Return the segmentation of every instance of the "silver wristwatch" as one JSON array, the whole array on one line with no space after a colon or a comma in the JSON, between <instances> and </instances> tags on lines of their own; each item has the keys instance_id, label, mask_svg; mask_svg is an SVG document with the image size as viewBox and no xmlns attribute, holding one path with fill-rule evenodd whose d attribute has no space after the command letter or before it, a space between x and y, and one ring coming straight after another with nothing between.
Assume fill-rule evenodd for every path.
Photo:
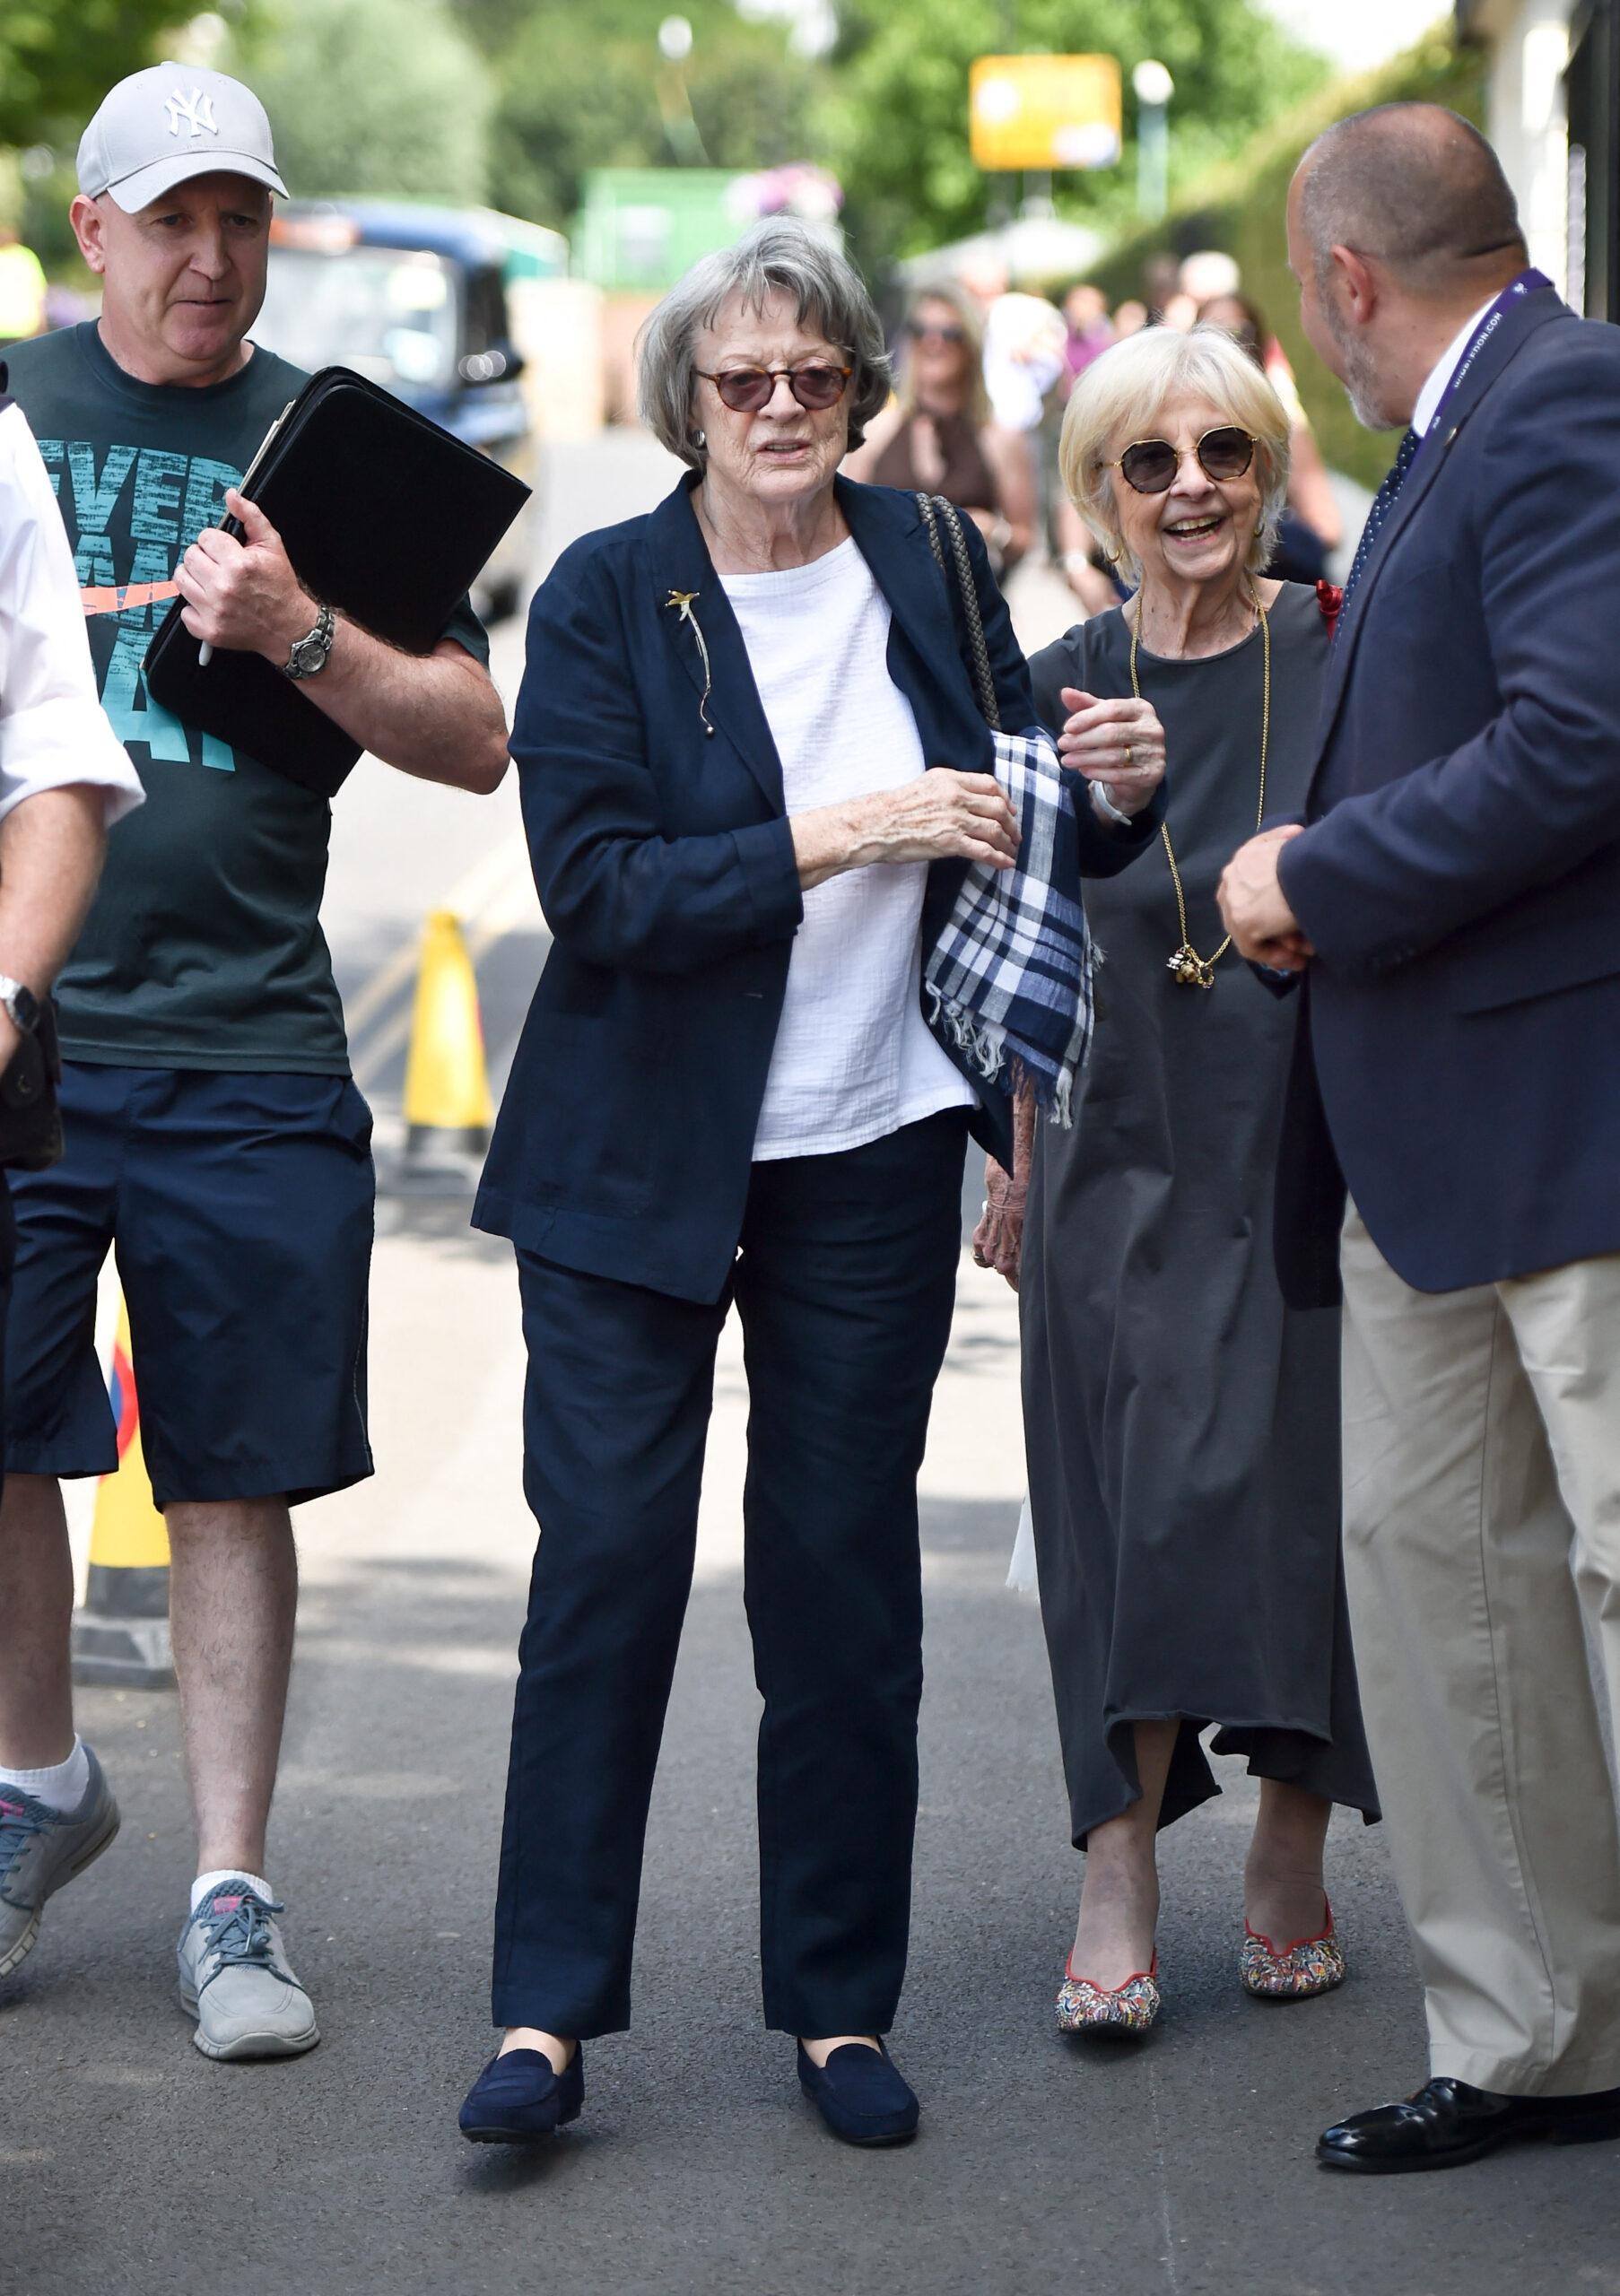
<instances>
[{"instance_id":1,"label":"silver wristwatch","mask_svg":"<svg viewBox=\"0 0 1620 2296\"><path fill-rule=\"evenodd\" d=\"M39 1002L27 986L12 977L0 973L0 1004L20 1033L30 1034L38 1025L40 1010Z\"/></svg>"},{"instance_id":2,"label":"silver wristwatch","mask_svg":"<svg viewBox=\"0 0 1620 2296\"><path fill-rule=\"evenodd\" d=\"M288 660L282 665L284 674L295 682L316 675L326 667L333 647L335 622L335 611L327 604L321 604L314 630L291 645Z\"/></svg>"}]
</instances>

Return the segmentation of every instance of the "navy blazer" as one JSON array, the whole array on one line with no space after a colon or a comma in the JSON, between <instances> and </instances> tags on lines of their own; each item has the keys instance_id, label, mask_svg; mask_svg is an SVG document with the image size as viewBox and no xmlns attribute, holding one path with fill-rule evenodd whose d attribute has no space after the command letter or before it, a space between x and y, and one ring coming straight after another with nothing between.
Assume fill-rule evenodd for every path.
<instances>
[{"instance_id":1,"label":"navy blazer","mask_svg":"<svg viewBox=\"0 0 1620 2296\"><path fill-rule=\"evenodd\" d=\"M1281 857L1282 886L1319 954L1310 969L1279 1185L1277 1257L1285 1291L1301 1301L1331 1298L1345 1183L1388 1262L1415 1288L1442 1292L1620 1249L1620 328L1576 317L1549 288L1511 305L1424 447L1374 547L1329 660L1308 827Z\"/></svg>"},{"instance_id":2,"label":"navy blazer","mask_svg":"<svg viewBox=\"0 0 1620 2296\"><path fill-rule=\"evenodd\" d=\"M718 1300L728 1277L744 1218L757 1124L803 904L778 757L736 622L710 562L686 481L651 514L585 537L563 553L534 600L511 744L536 884L553 943L520 1040L473 1215L475 1223L564 1265L699 1301ZM961 602L935 561L912 495L837 480L838 501L892 613L888 667L912 709L928 765L990 772L993 750L964 663ZM1003 724L1020 730L1036 722L1026 671L978 532L964 519ZM986 1147L1010 1162L1009 1109L1003 1092L969 1076L980 1094L973 1128ZM925 944L947 918L967 864L944 861L930 868L922 921ZM691 593L713 669L704 730L704 666L692 626L668 601Z\"/></svg>"}]
</instances>

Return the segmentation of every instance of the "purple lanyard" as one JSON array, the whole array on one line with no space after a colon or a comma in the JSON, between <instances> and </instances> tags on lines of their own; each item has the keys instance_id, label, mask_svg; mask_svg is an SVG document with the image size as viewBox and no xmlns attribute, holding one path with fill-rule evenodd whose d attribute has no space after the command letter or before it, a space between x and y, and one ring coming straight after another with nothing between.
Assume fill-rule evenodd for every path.
<instances>
[{"instance_id":1,"label":"purple lanyard","mask_svg":"<svg viewBox=\"0 0 1620 2296\"><path fill-rule=\"evenodd\" d=\"M1476 357L1496 331L1511 307L1529 293L1554 286L1552 281L1532 266L1520 274L1498 295L1484 316L1458 362L1421 441L1416 460L1429 439L1436 436L1464 385Z\"/></svg>"}]
</instances>

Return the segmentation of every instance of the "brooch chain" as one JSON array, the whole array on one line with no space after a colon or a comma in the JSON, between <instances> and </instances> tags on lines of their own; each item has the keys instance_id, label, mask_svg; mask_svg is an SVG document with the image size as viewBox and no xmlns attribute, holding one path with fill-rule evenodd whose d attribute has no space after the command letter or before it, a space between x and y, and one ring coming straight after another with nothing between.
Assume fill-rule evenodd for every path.
<instances>
[{"instance_id":1,"label":"brooch chain","mask_svg":"<svg viewBox=\"0 0 1620 2296\"><path fill-rule=\"evenodd\" d=\"M712 735L715 729L709 718L708 705L712 688L712 673L708 646L694 610L698 592L685 592L671 589L664 602L666 608L676 610L681 620L690 625L697 644L703 666L704 684L700 702L700 714L706 734Z\"/></svg>"}]
</instances>

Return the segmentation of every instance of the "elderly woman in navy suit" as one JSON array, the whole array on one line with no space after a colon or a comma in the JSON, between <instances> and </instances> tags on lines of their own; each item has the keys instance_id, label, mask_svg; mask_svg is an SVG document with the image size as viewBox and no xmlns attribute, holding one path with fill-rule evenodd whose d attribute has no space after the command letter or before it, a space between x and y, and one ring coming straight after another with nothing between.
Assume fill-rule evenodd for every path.
<instances>
[{"instance_id":1,"label":"elderly woman in navy suit","mask_svg":"<svg viewBox=\"0 0 1620 2296\"><path fill-rule=\"evenodd\" d=\"M640 348L642 413L689 473L653 514L585 537L563 554L535 601L513 744L540 897L554 941L524 1033L474 1217L517 1245L527 1347L526 1493L542 1529L521 1654L497 1909L492 2013L505 2038L461 2109L472 2140L522 2141L575 2116L582 2101L581 2040L625 2028L645 1821L691 1574L716 1344L731 1302L742 1316L751 1402L745 1589L762 1705L758 1776L764 2010L769 2026L797 2036L799 2079L836 2135L858 2143L901 2142L916 2129L918 2102L884 2049L906 1961L922 1662L916 1479L953 1309L965 1140L1008 1140L1007 1103L926 1021L919 970L971 861L1010 869L1018 839L962 656L961 610L934 561L915 497L840 481L837 468L889 391L881 326L843 257L799 225L777 221L698 265L649 319ZM1003 722L1035 723L1023 662L971 526L968 544Z\"/></svg>"}]
</instances>

